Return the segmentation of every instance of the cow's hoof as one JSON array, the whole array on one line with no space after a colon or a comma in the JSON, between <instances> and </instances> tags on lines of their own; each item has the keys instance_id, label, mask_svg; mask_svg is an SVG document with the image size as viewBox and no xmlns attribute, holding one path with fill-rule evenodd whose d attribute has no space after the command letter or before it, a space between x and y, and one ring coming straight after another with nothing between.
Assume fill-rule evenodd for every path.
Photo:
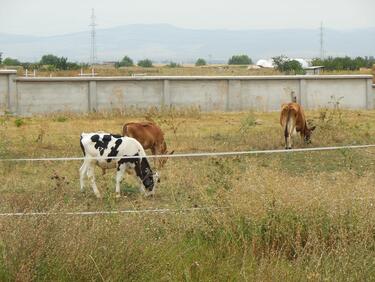
<instances>
[{"instance_id":1,"label":"cow's hoof","mask_svg":"<svg viewBox=\"0 0 375 282\"><path fill-rule=\"evenodd\" d=\"M96 194L96 198L98 199L102 199L102 196L100 194Z\"/></svg>"},{"instance_id":2,"label":"cow's hoof","mask_svg":"<svg viewBox=\"0 0 375 282\"><path fill-rule=\"evenodd\" d=\"M121 194L117 193L119 194L116 194L115 198L121 198Z\"/></svg>"}]
</instances>

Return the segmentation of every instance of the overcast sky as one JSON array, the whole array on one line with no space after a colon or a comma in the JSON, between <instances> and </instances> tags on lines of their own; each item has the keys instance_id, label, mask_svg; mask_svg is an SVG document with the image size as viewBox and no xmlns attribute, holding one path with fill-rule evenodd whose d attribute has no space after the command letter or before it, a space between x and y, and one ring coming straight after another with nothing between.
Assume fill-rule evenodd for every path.
<instances>
[{"instance_id":1,"label":"overcast sky","mask_svg":"<svg viewBox=\"0 0 375 282\"><path fill-rule=\"evenodd\" d=\"M217 28L234 29L275 28L317 28L322 20L325 27L339 29L346 29L375 27L375 0L256 0L187 0L90 0L0 0L0 32L31 35L54 35L88 30L88 25L90 20L91 8L94 8L97 19L98 29L130 24L137 24L166 23L182 27L199 29L204 28L213 29Z\"/></svg>"}]
</instances>

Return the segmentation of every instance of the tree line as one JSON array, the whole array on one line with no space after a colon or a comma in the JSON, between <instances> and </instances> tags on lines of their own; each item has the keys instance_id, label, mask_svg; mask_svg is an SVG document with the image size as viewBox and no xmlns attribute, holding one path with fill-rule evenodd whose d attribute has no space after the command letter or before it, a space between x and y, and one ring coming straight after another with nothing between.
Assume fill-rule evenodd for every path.
<instances>
[{"instance_id":1,"label":"tree line","mask_svg":"<svg viewBox=\"0 0 375 282\"><path fill-rule=\"evenodd\" d=\"M315 66L324 66L326 71L327 70L358 70L361 68L371 68L374 64L375 66L375 60L374 56L369 56L352 58L347 56L343 57L330 57L323 59L321 59L317 58L312 60L312 65Z\"/></svg>"},{"instance_id":2,"label":"tree line","mask_svg":"<svg viewBox=\"0 0 375 282\"><path fill-rule=\"evenodd\" d=\"M26 69L47 70L51 71L60 70L76 70L80 68L84 68L89 66L88 64L71 62L69 62L67 57L59 57L51 54L43 55L39 62L33 63L25 62L21 62L17 59L8 57L2 60L2 54L0 51L0 65L11 66L21 66ZM375 60L374 56L357 57L353 58L347 56L343 57L329 57L324 59L316 58L312 60L312 66L324 66L325 70L331 71L334 70L358 70L361 68L371 68L375 64ZM293 74L302 74L304 71L301 65L298 61L289 59L288 57L282 55L272 58L276 69L282 72ZM233 55L227 62L228 65L248 65L253 64L252 58L245 54ZM134 61L128 56L124 56L121 60L115 63L115 67L130 67L135 66ZM138 60L137 65L141 67L153 67L153 62L149 59ZM196 66L203 66L207 65L207 61L203 58L198 58L195 63ZM181 65L172 61L166 67L181 67Z\"/></svg>"},{"instance_id":3,"label":"tree line","mask_svg":"<svg viewBox=\"0 0 375 282\"><path fill-rule=\"evenodd\" d=\"M11 66L21 66L26 69L45 70L53 71L58 70L76 70L89 65L87 64L80 64L73 62L69 62L67 57L59 57L51 54L43 55L39 62L34 63L26 62L22 62L17 59L8 57L2 60L2 55L0 52L0 65Z\"/></svg>"}]
</instances>

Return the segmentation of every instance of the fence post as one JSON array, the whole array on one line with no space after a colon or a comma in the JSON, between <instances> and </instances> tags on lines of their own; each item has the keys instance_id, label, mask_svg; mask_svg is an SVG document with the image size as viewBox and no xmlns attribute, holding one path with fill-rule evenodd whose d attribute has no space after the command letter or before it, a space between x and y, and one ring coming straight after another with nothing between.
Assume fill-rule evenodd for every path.
<instances>
[{"instance_id":1,"label":"fence post","mask_svg":"<svg viewBox=\"0 0 375 282\"><path fill-rule=\"evenodd\" d=\"M97 92L96 81L92 80L89 81L89 82L88 104L88 110L89 112L93 112L97 111Z\"/></svg>"}]
</instances>

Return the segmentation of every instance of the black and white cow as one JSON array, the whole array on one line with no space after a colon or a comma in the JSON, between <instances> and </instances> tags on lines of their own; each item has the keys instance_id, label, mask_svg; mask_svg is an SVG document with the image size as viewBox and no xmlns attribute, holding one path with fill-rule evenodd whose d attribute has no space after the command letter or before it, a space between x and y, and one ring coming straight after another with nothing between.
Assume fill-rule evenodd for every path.
<instances>
[{"instance_id":1,"label":"black and white cow","mask_svg":"<svg viewBox=\"0 0 375 282\"><path fill-rule=\"evenodd\" d=\"M84 179L86 175L90 181L95 195L99 198L101 197L100 193L95 182L94 166L97 165L103 169L117 168L116 181L116 197L120 197L120 183L123 178L124 173L127 168L131 168L135 170L137 176L141 182L141 191L148 195L154 194L159 177L158 173L152 171L143 148L141 144L136 139L128 137L124 137L107 133L81 133L80 143L85 159L80 169L80 186L82 193L84 189ZM107 157L120 157L111 159ZM133 158L120 158L122 157L135 157Z\"/></svg>"}]
</instances>

